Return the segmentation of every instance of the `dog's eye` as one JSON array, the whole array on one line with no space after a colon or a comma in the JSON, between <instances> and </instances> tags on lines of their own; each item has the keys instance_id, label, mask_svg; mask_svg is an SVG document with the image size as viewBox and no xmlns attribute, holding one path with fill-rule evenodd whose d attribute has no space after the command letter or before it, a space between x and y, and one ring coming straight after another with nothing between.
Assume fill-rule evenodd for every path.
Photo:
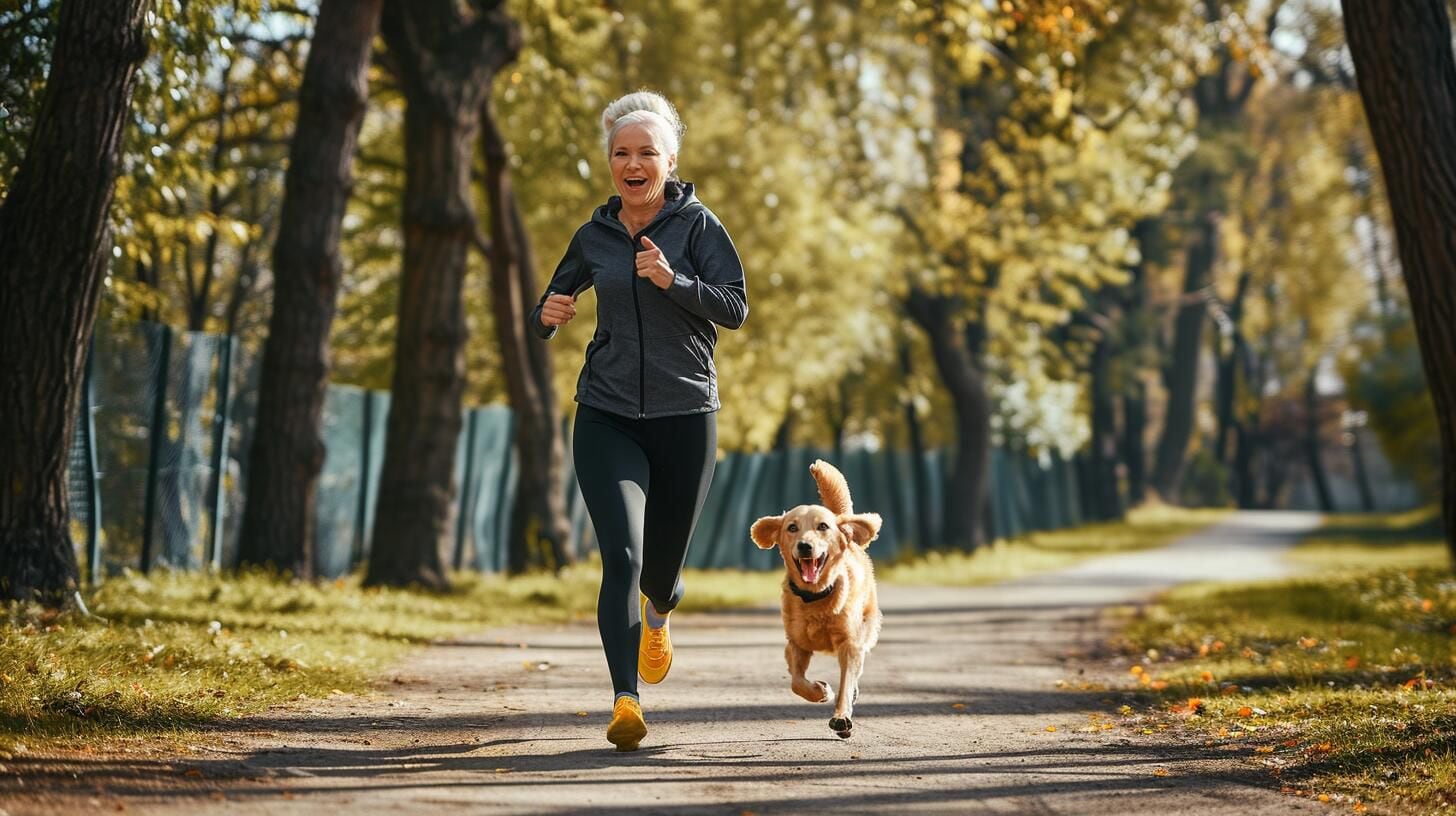
<instances>
[{"instance_id":1,"label":"dog's eye","mask_svg":"<svg viewBox=\"0 0 1456 816\"><path fill-rule=\"evenodd\" d=\"M799 531L799 527L796 523L792 523L787 526L786 530L791 533L795 533Z\"/></svg>"},{"instance_id":2,"label":"dog's eye","mask_svg":"<svg viewBox=\"0 0 1456 816\"><path fill-rule=\"evenodd\" d=\"M822 532L827 531L831 528L827 523L821 521L818 525L817 529Z\"/></svg>"}]
</instances>

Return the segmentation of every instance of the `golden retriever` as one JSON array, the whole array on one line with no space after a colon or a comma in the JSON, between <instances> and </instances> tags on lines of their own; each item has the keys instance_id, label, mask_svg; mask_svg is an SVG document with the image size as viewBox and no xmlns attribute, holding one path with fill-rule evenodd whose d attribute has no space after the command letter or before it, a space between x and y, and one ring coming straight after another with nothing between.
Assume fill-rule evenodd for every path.
<instances>
[{"instance_id":1,"label":"golden retriever","mask_svg":"<svg viewBox=\"0 0 1456 816\"><path fill-rule=\"evenodd\" d=\"M878 640L882 619L878 604L873 568L865 547L878 536L883 521L877 513L854 513L849 488L842 473L820 459L809 468L819 489L821 505L801 505L776 516L761 517L751 526L751 538L760 549L779 548L787 572L782 592L782 613L787 639L785 655L794 692L810 702L827 702L832 690L826 682L808 680L805 675L813 652L835 653L840 665L840 684L830 728L842 739L851 737L853 708L866 657Z\"/></svg>"}]
</instances>

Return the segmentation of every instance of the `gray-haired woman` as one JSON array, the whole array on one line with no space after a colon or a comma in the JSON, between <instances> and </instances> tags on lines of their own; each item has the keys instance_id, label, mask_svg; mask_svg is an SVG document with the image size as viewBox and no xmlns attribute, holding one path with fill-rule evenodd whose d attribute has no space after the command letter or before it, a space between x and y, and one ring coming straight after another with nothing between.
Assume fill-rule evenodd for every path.
<instances>
[{"instance_id":1,"label":"gray-haired woman","mask_svg":"<svg viewBox=\"0 0 1456 816\"><path fill-rule=\"evenodd\" d=\"M616 696L606 738L622 751L635 750L646 733L636 682L659 683L666 675L673 659L667 617L684 595L681 575L688 544L712 478L716 453L716 412L720 407L713 356L718 326L736 330L748 313L743 269L734 246L718 218L695 197L694 185L676 179L682 125L670 103L657 93L637 92L613 101L601 118L616 192L573 237L532 319L541 337L550 339L558 327L576 317L575 298L589 286L597 289L597 329L586 351L575 398L579 404L573 437L576 473L599 543L603 572L597 612L599 628Z\"/></svg>"}]
</instances>

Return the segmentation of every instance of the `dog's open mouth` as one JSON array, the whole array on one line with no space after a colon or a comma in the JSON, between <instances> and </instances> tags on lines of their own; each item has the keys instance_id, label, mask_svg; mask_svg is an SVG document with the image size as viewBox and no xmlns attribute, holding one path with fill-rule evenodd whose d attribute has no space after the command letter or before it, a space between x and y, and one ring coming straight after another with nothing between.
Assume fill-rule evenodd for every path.
<instances>
[{"instance_id":1,"label":"dog's open mouth","mask_svg":"<svg viewBox=\"0 0 1456 816\"><path fill-rule=\"evenodd\" d=\"M828 553L817 557L801 558L794 559L801 578L806 584L812 584L817 582L823 569Z\"/></svg>"}]
</instances>

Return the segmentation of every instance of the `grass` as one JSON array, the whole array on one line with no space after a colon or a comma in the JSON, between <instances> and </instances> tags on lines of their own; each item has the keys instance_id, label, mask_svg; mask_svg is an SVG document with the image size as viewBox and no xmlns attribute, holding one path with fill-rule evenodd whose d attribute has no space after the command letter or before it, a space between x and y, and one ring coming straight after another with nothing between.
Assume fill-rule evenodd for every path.
<instances>
[{"instance_id":1,"label":"grass","mask_svg":"<svg viewBox=\"0 0 1456 816\"><path fill-rule=\"evenodd\" d=\"M593 615L600 573L596 565L582 564L558 574L510 578L460 573L451 593L435 594L404 590L360 588L358 578L316 583L291 582L259 572L223 577L194 573L130 575L107 582L85 598L94 616L48 612L32 606L10 605L0 626L0 754L22 752L39 747L77 747L98 738L167 737L177 739L206 722L253 713L290 700L366 691L372 679L407 651L436 639L505 624L558 622ZM688 611L756 604L775 597L778 574L692 571L684 579L693 588L681 608Z\"/></svg>"},{"instance_id":2,"label":"grass","mask_svg":"<svg viewBox=\"0 0 1456 816\"><path fill-rule=\"evenodd\" d=\"M1098 523L1060 530L1036 532L1012 539L1000 539L971 553L957 552L931 552L897 563L876 566L876 575L882 581L907 584L964 586L988 584L1064 567L1092 557L1160 547L1223 518L1230 512L1221 508L1190 509L1159 505L1149 505L1132 510L1125 521Z\"/></svg>"},{"instance_id":3,"label":"grass","mask_svg":"<svg viewBox=\"0 0 1456 816\"><path fill-rule=\"evenodd\" d=\"M1456 582L1432 511L1396 515L1336 516L1290 555L1313 572L1295 579L1239 585L1195 585L1174 590L1126 625L1123 647L1134 657L1128 680L1163 727L1181 721L1195 736L1240 753L1278 779L1287 792L1346 804L1355 811L1428 812L1456 810Z\"/></svg>"}]
</instances>

